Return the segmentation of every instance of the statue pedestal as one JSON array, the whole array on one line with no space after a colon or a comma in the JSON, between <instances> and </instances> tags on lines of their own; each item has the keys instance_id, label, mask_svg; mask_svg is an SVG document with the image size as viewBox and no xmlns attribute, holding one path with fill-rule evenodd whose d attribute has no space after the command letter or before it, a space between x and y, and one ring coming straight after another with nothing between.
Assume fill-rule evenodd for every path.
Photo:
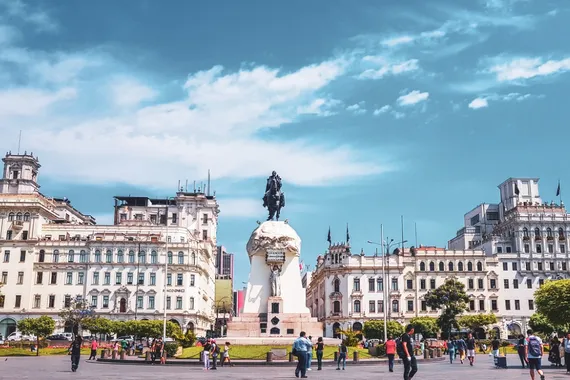
<instances>
[{"instance_id":1,"label":"statue pedestal","mask_svg":"<svg viewBox=\"0 0 570 380\"><path fill-rule=\"evenodd\" d=\"M297 337L302 330L308 334L317 337L323 335L323 326L316 318L312 318L306 304L306 294L301 281L301 270L299 264L299 260L301 241L294 229L288 224L282 221L268 221L261 224L252 234L247 245L251 266L242 315L228 323L227 337ZM280 269L277 296L272 296L272 269L276 266Z\"/></svg>"}]
</instances>

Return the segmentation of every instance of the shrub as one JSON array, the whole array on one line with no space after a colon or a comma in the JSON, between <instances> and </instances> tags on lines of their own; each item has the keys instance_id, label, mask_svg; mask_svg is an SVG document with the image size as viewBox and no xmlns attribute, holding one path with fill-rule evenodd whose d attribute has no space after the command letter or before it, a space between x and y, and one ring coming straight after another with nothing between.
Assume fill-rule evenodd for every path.
<instances>
[{"instance_id":1,"label":"shrub","mask_svg":"<svg viewBox=\"0 0 570 380\"><path fill-rule=\"evenodd\" d=\"M179 345L177 342L168 342L170 343L166 343L164 348L166 353L167 357L173 357L176 355Z\"/></svg>"},{"instance_id":2,"label":"shrub","mask_svg":"<svg viewBox=\"0 0 570 380\"><path fill-rule=\"evenodd\" d=\"M184 348L192 347L196 341L196 337L194 333L190 330L189 330L183 335L177 339L181 346Z\"/></svg>"}]
</instances>

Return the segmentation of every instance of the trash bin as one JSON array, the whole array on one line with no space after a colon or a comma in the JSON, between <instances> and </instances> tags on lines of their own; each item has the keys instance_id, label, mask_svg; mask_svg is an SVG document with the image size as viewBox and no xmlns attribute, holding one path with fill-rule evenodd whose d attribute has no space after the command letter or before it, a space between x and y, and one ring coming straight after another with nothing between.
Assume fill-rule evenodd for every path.
<instances>
[{"instance_id":1,"label":"trash bin","mask_svg":"<svg viewBox=\"0 0 570 380\"><path fill-rule=\"evenodd\" d=\"M266 353L266 362L273 362L273 352L270 351Z\"/></svg>"},{"instance_id":2,"label":"trash bin","mask_svg":"<svg viewBox=\"0 0 570 380\"><path fill-rule=\"evenodd\" d=\"M354 351L353 354L353 362L359 362L359 353L358 351Z\"/></svg>"}]
</instances>

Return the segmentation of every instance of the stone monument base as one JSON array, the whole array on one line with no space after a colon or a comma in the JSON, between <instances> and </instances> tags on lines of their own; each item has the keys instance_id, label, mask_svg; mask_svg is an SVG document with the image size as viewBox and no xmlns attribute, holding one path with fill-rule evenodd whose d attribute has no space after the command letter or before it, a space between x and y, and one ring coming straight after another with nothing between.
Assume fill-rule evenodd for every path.
<instances>
[{"instance_id":1,"label":"stone monument base","mask_svg":"<svg viewBox=\"0 0 570 380\"><path fill-rule=\"evenodd\" d=\"M270 340L277 338L287 338L287 341L298 337L301 331L305 331L307 335L316 338L323 336L323 324L316 319L306 314L266 313L268 314L243 314L239 317L233 318L231 322L228 322L227 333L227 338L266 338ZM275 304L277 300L271 297L269 302Z\"/></svg>"}]
</instances>

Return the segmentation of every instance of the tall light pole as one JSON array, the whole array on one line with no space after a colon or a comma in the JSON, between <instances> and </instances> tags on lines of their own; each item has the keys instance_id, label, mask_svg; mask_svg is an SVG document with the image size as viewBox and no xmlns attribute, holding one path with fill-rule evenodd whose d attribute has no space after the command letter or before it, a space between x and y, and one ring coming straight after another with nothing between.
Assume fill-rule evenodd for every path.
<instances>
[{"instance_id":1,"label":"tall light pole","mask_svg":"<svg viewBox=\"0 0 570 380\"><path fill-rule=\"evenodd\" d=\"M167 312L167 287L168 265L169 257L168 252L169 248L168 241L169 237L168 233L169 229L169 201L174 197L167 197L166 218L165 217L166 224L166 232L165 255L164 278L164 283L163 314L163 342L166 342Z\"/></svg>"},{"instance_id":2,"label":"tall light pole","mask_svg":"<svg viewBox=\"0 0 570 380\"><path fill-rule=\"evenodd\" d=\"M139 281L140 271L141 251L141 243L139 239L138 244L138 252L137 257L138 255L137 268L137 272L135 298L135 314L134 319L137 320L138 314L138 299L139 295L138 295L140 280Z\"/></svg>"}]
</instances>

